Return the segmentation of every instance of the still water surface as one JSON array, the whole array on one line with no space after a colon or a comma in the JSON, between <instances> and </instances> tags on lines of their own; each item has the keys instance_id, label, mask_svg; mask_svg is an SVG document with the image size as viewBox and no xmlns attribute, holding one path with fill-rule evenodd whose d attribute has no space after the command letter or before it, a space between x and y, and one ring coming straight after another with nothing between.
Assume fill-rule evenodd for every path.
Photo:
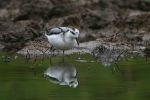
<instances>
[{"instance_id":1,"label":"still water surface","mask_svg":"<svg viewBox=\"0 0 150 100\"><path fill-rule=\"evenodd\" d=\"M99 63L95 61L90 55L82 55L87 61L83 62L75 61L78 55L74 55L66 56L64 64L60 63L61 57L52 57L53 64L51 66L48 59L40 60L36 62L32 61L27 62L23 57L19 56L11 55L11 61L9 62L4 62L2 58L2 54L1 53L0 68L0 100L150 100L150 60L146 62L144 58L137 58L133 59L123 60L119 62L119 70L117 70L115 64L110 67L104 67ZM16 59L12 59L13 57Z\"/></svg>"}]
</instances>

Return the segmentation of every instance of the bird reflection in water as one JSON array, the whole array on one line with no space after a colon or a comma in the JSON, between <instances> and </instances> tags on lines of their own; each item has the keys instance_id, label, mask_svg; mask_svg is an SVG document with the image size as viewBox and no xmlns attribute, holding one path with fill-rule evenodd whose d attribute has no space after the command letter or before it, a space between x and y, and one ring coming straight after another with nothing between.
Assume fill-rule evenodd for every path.
<instances>
[{"instance_id":1,"label":"bird reflection in water","mask_svg":"<svg viewBox=\"0 0 150 100\"><path fill-rule=\"evenodd\" d=\"M44 76L51 82L55 84L64 85L68 85L69 87L76 88L78 85L77 77L75 76L77 76L77 72L75 66L71 64L65 63L58 63L54 65L50 65L46 71L44 72Z\"/></svg>"}]
</instances>

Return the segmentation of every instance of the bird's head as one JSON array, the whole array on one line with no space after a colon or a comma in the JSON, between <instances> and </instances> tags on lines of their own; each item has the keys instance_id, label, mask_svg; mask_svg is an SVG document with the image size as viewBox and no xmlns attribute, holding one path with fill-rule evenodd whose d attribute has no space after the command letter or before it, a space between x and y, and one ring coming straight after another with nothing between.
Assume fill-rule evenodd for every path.
<instances>
[{"instance_id":1,"label":"bird's head","mask_svg":"<svg viewBox=\"0 0 150 100\"><path fill-rule=\"evenodd\" d=\"M80 33L78 29L74 28L69 30L68 31L68 37L70 37L72 39L76 39L78 46L79 44L79 40L78 42L79 35Z\"/></svg>"},{"instance_id":2,"label":"bird's head","mask_svg":"<svg viewBox=\"0 0 150 100\"><path fill-rule=\"evenodd\" d=\"M68 36L74 39L79 37L79 30L75 28L73 29L68 30L68 34L69 32Z\"/></svg>"}]
</instances>

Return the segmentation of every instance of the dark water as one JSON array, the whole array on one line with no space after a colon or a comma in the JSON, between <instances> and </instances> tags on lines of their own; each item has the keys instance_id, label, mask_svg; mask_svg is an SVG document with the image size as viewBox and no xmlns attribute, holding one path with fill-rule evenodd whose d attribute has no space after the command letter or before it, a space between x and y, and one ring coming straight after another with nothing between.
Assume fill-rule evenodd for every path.
<instances>
[{"instance_id":1,"label":"dark water","mask_svg":"<svg viewBox=\"0 0 150 100\"><path fill-rule=\"evenodd\" d=\"M133 59L123 60L119 62L119 70L114 64L110 67L104 67L99 63L95 62L90 55L86 55L82 56L89 62L78 62L74 60L79 56L77 55L71 55L65 57L65 64L60 63L62 57L53 57L52 61L54 62L51 66L48 59L44 59L43 61L39 60L36 63L33 58L31 61L27 62L23 57L19 56L11 55L11 58L9 58L5 61L1 53L0 68L0 100L150 100L150 59L146 62L144 58L137 58ZM45 76L44 73L48 73L49 76ZM75 88L74 86L75 83Z\"/></svg>"}]
</instances>

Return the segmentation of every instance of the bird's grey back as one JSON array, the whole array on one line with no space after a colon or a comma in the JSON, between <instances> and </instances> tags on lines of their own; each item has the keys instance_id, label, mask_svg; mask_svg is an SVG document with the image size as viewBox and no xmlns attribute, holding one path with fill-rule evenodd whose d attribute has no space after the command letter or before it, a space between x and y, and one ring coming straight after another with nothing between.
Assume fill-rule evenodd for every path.
<instances>
[{"instance_id":1,"label":"bird's grey back","mask_svg":"<svg viewBox=\"0 0 150 100\"><path fill-rule=\"evenodd\" d=\"M59 34L63 32L64 33L68 31L70 29L66 27L55 27L57 28L53 28L49 29L47 33L46 34L48 35Z\"/></svg>"}]
</instances>

